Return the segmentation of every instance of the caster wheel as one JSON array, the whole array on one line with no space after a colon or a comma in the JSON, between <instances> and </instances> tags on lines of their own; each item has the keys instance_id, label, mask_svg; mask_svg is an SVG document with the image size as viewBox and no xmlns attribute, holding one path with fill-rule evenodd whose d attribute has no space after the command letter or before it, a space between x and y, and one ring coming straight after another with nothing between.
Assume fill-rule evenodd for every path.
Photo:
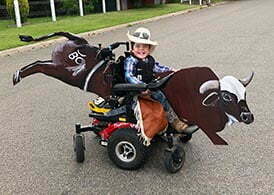
<instances>
[{"instance_id":1,"label":"caster wheel","mask_svg":"<svg viewBox=\"0 0 274 195\"><path fill-rule=\"evenodd\" d=\"M185 161L185 152L182 147L177 146L173 146L176 148L174 150L170 151L166 151L165 161L164 161L167 171L171 173L175 173L179 171L183 166Z\"/></svg>"},{"instance_id":2,"label":"caster wheel","mask_svg":"<svg viewBox=\"0 0 274 195\"><path fill-rule=\"evenodd\" d=\"M133 128L123 128L125 129L120 129L114 132L111 136L108 142L107 148L109 157L112 162L118 167L122 169L130 170L134 170L140 168L144 163L146 158L147 148L147 147L143 145L144 144L139 141L139 137L137 135L137 130Z\"/></svg>"},{"instance_id":3,"label":"caster wheel","mask_svg":"<svg viewBox=\"0 0 274 195\"><path fill-rule=\"evenodd\" d=\"M84 161L85 157L85 145L84 136L79 134L80 135L76 135L73 137L74 145L74 149L76 156L76 160L78 163L82 163Z\"/></svg>"}]
</instances>

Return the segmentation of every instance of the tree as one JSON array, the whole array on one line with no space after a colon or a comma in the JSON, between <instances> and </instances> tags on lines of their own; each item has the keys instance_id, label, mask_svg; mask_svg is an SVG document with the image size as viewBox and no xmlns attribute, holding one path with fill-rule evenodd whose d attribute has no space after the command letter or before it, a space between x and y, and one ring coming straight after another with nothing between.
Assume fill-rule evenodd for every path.
<instances>
[{"instance_id":1,"label":"tree","mask_svg":"<svg viewBox=\"0 0 274 195\"><path fill-rule=\"evenodd\" d=\"M28 0L18 0L20 12L21 20L22 24L23 23L27 21L27 18L29 14L29 4ZM15 16L14 5L13 0L6 0L6 6L8 13L11 19L15 20Z\"/></svg>"}]
</instances>

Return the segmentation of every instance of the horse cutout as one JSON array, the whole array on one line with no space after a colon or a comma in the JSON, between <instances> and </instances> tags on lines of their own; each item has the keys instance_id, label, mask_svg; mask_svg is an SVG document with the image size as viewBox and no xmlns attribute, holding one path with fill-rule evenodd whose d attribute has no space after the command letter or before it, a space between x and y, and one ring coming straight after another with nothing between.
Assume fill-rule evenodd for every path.
<instances>
[{"instance_id":1,"label":"horse cutout","mask_svg":"<svg viewBox=\"0 0 274 195\"><path fill-rule=\"evenodd\" d=\"M181 121L187 121L188 124L195 124L199 126L211 140L214 144L221 145L228 144L217 133L225 128L225 126L237 122L242 122L249 124L255 120L247 105L245 88L251 81L254 74L242 80L239 80L232 76L228 76L221 79L209 68L205 67L194 67L179 70L172 75L161 89L167 98L173 109ZM21 41L40 41L55 36L66 36L69 40L57 46L53 51L51 60L41 61L37 61L22 68L14 73L13 78L14 86L24 78L36 73L42 73L48 76L53 77L68 84L89 92L92 92L104 98L111 96L112 92L112 85L106 78L105 73L109 66L110 59L107 57L113 55L111 50L119 46L119 42L111 45L107 48L101 48L89 45L85 39L66 32L59 32L34 39L30 36L20 36ZM169 73L167 73L158 75L162 77Z\"/></svg>"}]
</instances>

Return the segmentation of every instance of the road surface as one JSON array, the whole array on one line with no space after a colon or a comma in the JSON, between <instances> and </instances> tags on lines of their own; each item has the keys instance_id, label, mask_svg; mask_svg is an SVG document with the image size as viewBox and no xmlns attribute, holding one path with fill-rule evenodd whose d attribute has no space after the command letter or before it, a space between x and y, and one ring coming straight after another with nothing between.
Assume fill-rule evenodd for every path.
<instances>
[{"instance_id":1,"label":"road surface","mask_svg":"<svg viewBox=\"0 0 274 195\"><path fill-rule=\"evenodd\" d=\"M227 128L219 134L230 144L226 146L214 146L202 131L196 133L188 144L184 145L186 152L186 163L180 172L172 175L166 172L163 163L163 156L164 144L156 144L148 161L143 168L137 171L126 171L116 168L108 158L106 148L100 146L92 133L86 133L86 161L82 164L76 164L72 144L72 137L74 133L74 124L78 122L85 124L89 124L87 101L94 97L92 93L87 93L41 74L34 75L21 81L15 88L12 84L12 74L21 67L37 60L49 59L53 46L4 57L0 57L0 106L1 110L0 119L1 128L0 141L0 194L149 194L153 193L170 194L274 194L274 105L273 101L274 91L274 81L273 77L274 69L274 0L242 0L181 15L171 17L154 22L119 29L94 36L88 40L91 44L101 43L107 45L113 42L125 40L127 30L133 31L139 26L148 27L152 33L152 38L160 43L153 56L162 63L178 69L187 67L200 66L207 66L211 68L221 77L225 75L232 75L239 78L244 78L254 71L255 75L254 79L247 89L247 99L249 107L255 116L255 122L249 125L237 124Z\"/></svg>"}]
</instances>

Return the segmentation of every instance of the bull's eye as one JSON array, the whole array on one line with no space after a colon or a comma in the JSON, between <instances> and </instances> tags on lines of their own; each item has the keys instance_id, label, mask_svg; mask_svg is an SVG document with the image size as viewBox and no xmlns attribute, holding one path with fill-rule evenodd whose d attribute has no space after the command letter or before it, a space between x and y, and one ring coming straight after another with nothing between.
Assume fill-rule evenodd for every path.
<instances>
[{"instance_id":1,"label":"bull's eye","mask_svg":"<svg viewBox=\"0 0 274 195\"><path fill-rule=\"evenodd\" d=\"M223 100L227 102L231 102L232 100L232 99L231 95L230 95L226 93L222 93L222 96Z\"/></svg>"}]
</instances>

